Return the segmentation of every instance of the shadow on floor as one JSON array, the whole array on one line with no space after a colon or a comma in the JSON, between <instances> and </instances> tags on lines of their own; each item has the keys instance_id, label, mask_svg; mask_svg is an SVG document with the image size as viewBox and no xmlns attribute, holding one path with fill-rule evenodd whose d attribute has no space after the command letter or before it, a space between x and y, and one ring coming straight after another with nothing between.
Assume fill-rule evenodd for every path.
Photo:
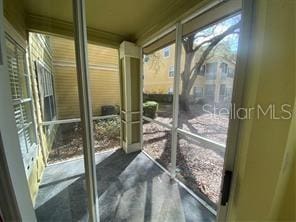
<instances>
[{"instance_id":1,"label":"shadow on floor","mask_svg":"<svg viewBox=\"0 0 296 222\"><path fill-rule=\"evenodd\" d=\"M96 155L97 173L100 217L101 221L136 221L134 222L147 221L214 221L215 217L185 190L176 183L171 182L170 178L143 153L139 153L125 154L122 150L118 150ZM85 187L85 179L84 174L83 159L78 159L48 166L45 171L37 198L35 208L38 221L87 221L87 197Z\"/></svg>"}]
</instances>

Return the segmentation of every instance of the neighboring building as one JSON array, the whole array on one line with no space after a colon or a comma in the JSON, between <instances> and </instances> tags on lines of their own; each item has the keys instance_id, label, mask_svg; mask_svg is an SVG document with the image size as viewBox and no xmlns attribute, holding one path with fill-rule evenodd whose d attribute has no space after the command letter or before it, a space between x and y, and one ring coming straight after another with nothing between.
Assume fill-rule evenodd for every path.
<instances>
[{"instance_id":1,"label":"neighboring building","mask_svg":"<svg viewBox=\"0 0 296 222\"><path fill-rule=\"evenodd\" d=\"M144 61L144 93L151 94L167 94L173 92L174 76L175 72L174 70L174 66L175 44L169 46L155 52L151 55L145 56Z\"/></svg>"},{"instance_id":2,"label":"neighboring building","mask_svg":"<svg viewBox=\"0 0 296 222\"><path fill-rule=\"evenodd\" d=\"M230 101L232 92L234 74L235 62L222 56L216 55L206 61L202 69L203 73L197 77L194 85L191 90L191 95L197 98L205 98L216 103L227 101ZM169 94L173 93L174 75L175 75L174 66L175 45L174 44L157 51L150 55L144 57L144 93L149 94ZM183 50L181 58L181 73L184 68L185 51ZM182 82L180 81L180 91Z\"/></svg>"},{"instance_id":3,"label":"neighboring building","mask_svg":"<svg viewBox=\"0 0 296 222\"><path fill-rule=\"evenodd\" d=\"M221 56L214 56L205 63L202 68L203 74L197 78L191 92L195 97L200 98L206 98L208 101L216 103L226 102L230 102L231 98L233 85L234 71L235 63L232 62Z\"/></svg>"},{"instance_id":4,"label":"neighboring building","mask_svg":"<svg viewBox=\"0 0 296 222\"><path fill-rule=\"evenodd\" d=\"M54 77L54 86L56 98L56 106L58 119L76 118L80 117L79 102L76 68L74 44L74 40L50 36L50 44L52 49L53 69L55 74ZM120 105L120 99L119 73L118 66L118 50L92 44L88 44L88 56L90 79L91 85L92 107L94 115L101 115L101 107L105 105Z\"/></svg>"}]
</instances>

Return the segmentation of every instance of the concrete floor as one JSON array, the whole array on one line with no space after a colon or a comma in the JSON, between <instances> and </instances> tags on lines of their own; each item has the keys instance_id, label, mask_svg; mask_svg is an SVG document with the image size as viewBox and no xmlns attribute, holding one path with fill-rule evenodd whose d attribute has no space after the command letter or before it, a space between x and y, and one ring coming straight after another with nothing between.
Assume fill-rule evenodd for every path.
<instances>
[{"instance_id":1,"label":"concrete floor","mask_svg":"<svg viewBox=\"0 0 296 222\"><path fill-rule=\"evenodd\" d=\"M100 219L104 222L118 221L135 222L149 221L170 222L174 221L179 222L188 221L192 222L207 221L215 221L215 216L188 193L185 189L175 182L171 182L170 177L143 153L134 153L126 155L122 150L117 150L96 155ZM83 159L78 159L50 165L45 170L36 202L35 209L38 221L87 221L87 207Z\"/></svg>"}]
</instances>

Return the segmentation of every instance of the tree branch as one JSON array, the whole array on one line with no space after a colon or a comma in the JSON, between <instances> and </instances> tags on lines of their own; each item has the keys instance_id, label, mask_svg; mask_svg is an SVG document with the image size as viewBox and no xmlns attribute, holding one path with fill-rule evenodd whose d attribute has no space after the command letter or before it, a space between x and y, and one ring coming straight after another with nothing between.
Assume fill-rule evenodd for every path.
<instances>
[{"instance_id":1,"label":"tree branch","mask_svg":"<svg viewBox=\"0 0 296 222\"><path fill-rule=\"evenodd\" d=\"M240 26L241 22L239 22L234 25L230 27L225 31L209 40L208 39L209 44L205 50L203 52L199 60L195 65L189 74L191 76L190 79L190 86L188 87L192 87L199 72L201 67L209 54L214 47L222 40L227 36L235 32ZM197 46L199 48L206 43L204 42Z\"/></svg>"}]
</instances>

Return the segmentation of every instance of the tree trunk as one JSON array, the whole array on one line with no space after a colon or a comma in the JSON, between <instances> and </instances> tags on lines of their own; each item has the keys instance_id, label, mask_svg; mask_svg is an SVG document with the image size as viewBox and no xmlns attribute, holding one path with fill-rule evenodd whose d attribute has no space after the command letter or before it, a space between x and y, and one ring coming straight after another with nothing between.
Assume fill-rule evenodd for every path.
<instances>
[{"instance_id":1,"label":"tree trunk","mask_svg":"<svg viewBox=\"0 0 296 222\"><path fill-rule=\"evenodd\" d=\"M190 110L190 89L191 91L190 84L190 71L192 62L194 55L194 53L190 51L189 52L187 51L185 56L185 60L184 71L181 76L182 83L181 92L180 99L179 97L180 103L180 108L186 112L189 112Z\"/></svg>"},{"instance_id":2,"label":"tree trunk","mask_svg":"<svg viewBox=\"0 0 296 222\"><path fill-rule=\"evenodd\" d=\"M240 22L239 22L232 26L222 33L214 37L210 40L205 41L194 48L194 35L192 35L183 40L183 47L185 51L185 58L184 71L181 75L182 85L180 99L179 97L180 103L180 108L186 112L190 111L190 92L195 83L198 75L200 75L200 71L202 66L206 60L208 56L215 46L223 39L227 36L233 33L240 26ZM202 53L199 59L195 64L193 68L191 69L192 62L196 51L200 49L205 43L210 43Z\"/></svg>"},{"instance_id":3,"label":"tree trunk","mask_svg":"<svg viewBox=\"0 0 296 222\"><path fill-rule=\"evenodd\" d=\"M180 107L183 111L188 112L190 111L190 89L191 91L190 84L190 78L188 78L188 75L186 75L185 69L184 72L182 76L182 86L180 98Z\"/></svg>"}]
</instances>

